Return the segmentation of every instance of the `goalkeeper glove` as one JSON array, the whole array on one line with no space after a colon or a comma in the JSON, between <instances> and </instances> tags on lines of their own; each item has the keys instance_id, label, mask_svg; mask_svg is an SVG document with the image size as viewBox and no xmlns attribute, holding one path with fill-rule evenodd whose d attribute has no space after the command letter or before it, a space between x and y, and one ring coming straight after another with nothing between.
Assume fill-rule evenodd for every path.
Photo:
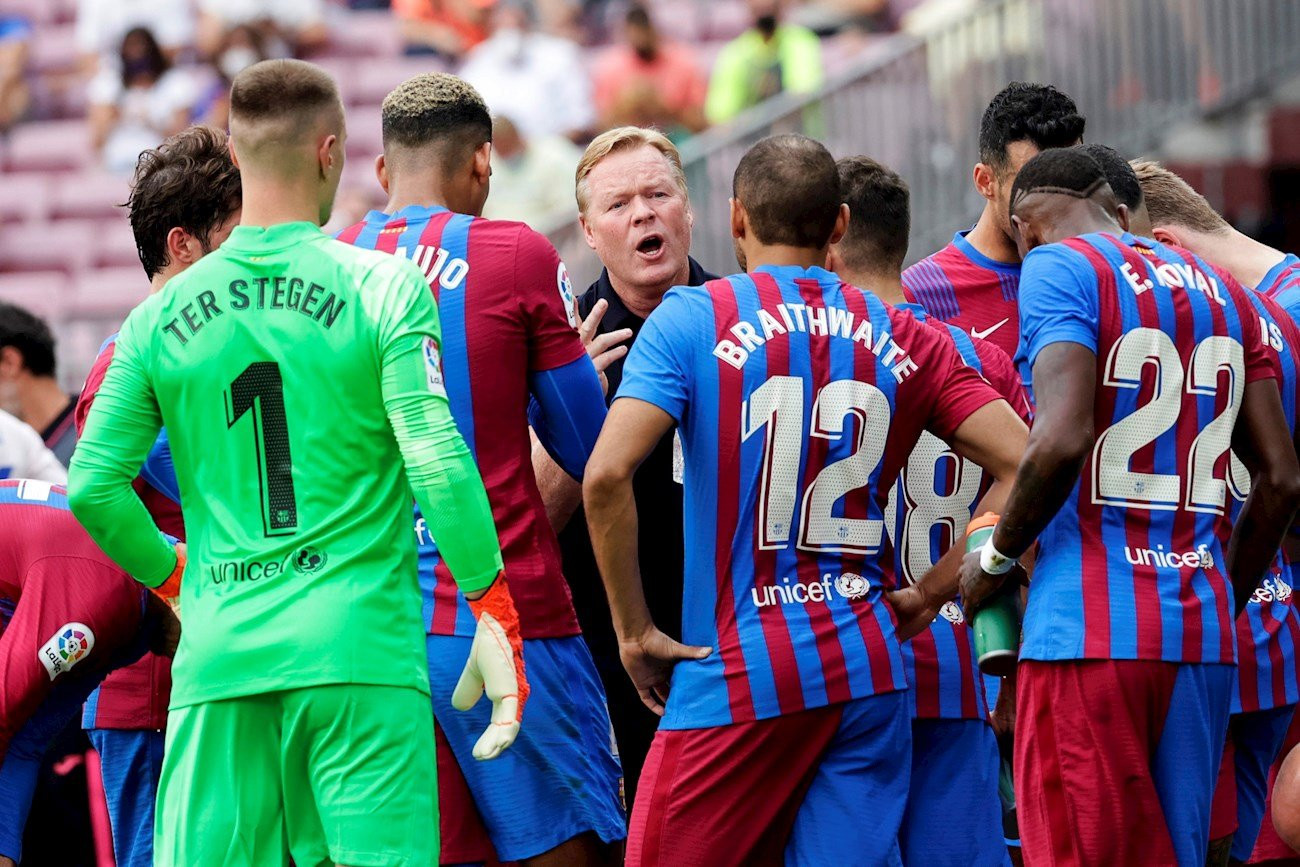
<instances>
[{"instance_id":1,"label":"goalkeeper glove","mask_svg":"<svg viewBox=\"0 0 1300 867\"><path fill-rule=\"evenodd\" d=\"M166 602L176 616L180 618L180 607L179 598L182 576L187 562L186 545L182 542L177 542L174 546L177 562L172 572L163 583L151 589L153 593Z\"/></svg>"},{"instance_id":2,"label":"goalkeeper glove","mask_svg":"<svg viewBox=\"0 0 1300 867\"><path fill-rule=\"evenodd\" d=\"M503 572L496 579L483 596L468 603L478 622L468 660L452 696L452 705L463 712L474 706L486 690L492 709L489 727L475 744L472 753L477 760L494 759L514 742L520 727L520 721L529 690L525 675L519 621Z\"/></svg>"}]
</instances>

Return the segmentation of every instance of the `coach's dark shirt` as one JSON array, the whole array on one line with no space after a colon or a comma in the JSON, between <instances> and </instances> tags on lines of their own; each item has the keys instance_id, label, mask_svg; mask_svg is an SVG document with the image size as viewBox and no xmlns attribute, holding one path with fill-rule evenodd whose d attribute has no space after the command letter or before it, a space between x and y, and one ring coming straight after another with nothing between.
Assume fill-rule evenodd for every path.
<instances>
[{"instance_id":1,"label":"coach's dark shirt","mask_svg":"<svg viewBox=\"0 0 1300 867\"><path fill-rule=\"evenodd\" d=\"M585 514L580 507L560 535L564 572L569 582L580 625L604 682L624 765L626 791L630 800L649 739L659 719L642 705L620 661L609 607L590 544ZM657 627L680 640L683 584L683 487L674 478L674 431L665 436L637 471L634 480L634 494L639 520L639 558L646 600ZM599 299L605 299L609 306L596 332L601 334L625 328L632 329L634 342L645 320L628 310L611 285L605 270L578 300L580 314L585 319ZM607 401L612 402L620 383L625 356L612 363L605 371L608 382ZM715 278L691 258L688 285L700 285ZM641 730L644 738L627 729L629 725Z\"/></svg>"}]
</instances>

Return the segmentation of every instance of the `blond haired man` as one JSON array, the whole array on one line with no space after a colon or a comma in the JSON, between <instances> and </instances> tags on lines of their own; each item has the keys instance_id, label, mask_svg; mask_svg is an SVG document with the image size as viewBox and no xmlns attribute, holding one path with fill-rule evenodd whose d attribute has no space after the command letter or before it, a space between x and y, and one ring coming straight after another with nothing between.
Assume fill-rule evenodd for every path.
<instances>
[{"instance_id":1,"label":"blond haired man","mask_svg":"<svg viewBox=\"0 0 1300 867\"><path fill-rule=\"evenodd\" d=\"M673 285L700 285L714 277L689 256L693 220L680 155L670 140L656 130L624 125L594 138L577 167L575 193L586 240L604 266L600 276L577 301L589 349L608 380L607 400L612 400L620 382L626 341L634 340L645 320ZM538 476L554 521L564 528L560 535L564 566L585 637L600 671L623 767L625 796L629 811L637 793L637 780L659 720L643 705L621 665L605 596L582 515L569 520L580 500L577 485L542 465ZM644 463L635 478L639 512L647 517L642 526L641 565L644 573L657 576L647 588L651 612L676 637L681 621L683 547L681 466L674 433L667 435Z\"/></svg>"}]
</instances>

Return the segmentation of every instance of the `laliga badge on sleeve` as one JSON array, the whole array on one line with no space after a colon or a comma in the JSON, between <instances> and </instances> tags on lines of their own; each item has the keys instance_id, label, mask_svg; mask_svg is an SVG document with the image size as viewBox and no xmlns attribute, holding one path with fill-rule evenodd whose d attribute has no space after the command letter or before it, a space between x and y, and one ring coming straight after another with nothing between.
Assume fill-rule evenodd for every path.
<instances>
[{"instance_id":1,"label":"laliga badge on sleeve","mask_svg":"<svg viewBox=\"0 0 1300 867\"><path fill-rule=\"evenodd\" d=\"M432 393L446 396L443 377L441 369L441 358L437 342L431 337L425 336L423 350L428 390Z\"/></svg>"}]
</instances>

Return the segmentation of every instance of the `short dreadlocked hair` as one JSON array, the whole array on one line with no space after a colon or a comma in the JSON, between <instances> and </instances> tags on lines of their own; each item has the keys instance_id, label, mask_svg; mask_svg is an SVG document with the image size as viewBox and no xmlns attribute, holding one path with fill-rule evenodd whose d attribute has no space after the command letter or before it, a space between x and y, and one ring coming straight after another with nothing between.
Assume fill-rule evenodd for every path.
<instances>
[{"instance_id":1,"label":"short dreadlocked hair","mask_svg":"<svg viewBox=\"0 0 1300 867\"><path fill-rule=\"evenodd\" d=\"M390 155L394 149L434 147L439 150L444 168L452 168L483 144L492 140L492 119L486 103L478 92L465 80L447 73L420 74L398 85L383 101L381 112L382 136L385 153Z\"/></svg>"},{"instance_id":2,"label":"short dreadlocked hair","mask_svg":"<svg viewBox=\"0 0 1300 867\"><path fill-rule=\"evenodd\" d=\"M1088 143L1077 147L1095 159L1101 168L1119 203L1123 204L1133 211L1143 204L1143 189L1133 168L1114 148L1100 143Z\"/></svg>"},{"instance_id":3,"label":"short dreadlocked hair","mask_svg":"<svg viewBox=\"0 0 1300 867\"><path fill-rule=\"evenodd\" d=\"M1060 194L1082 199L1089 198L1102 188L1108 186L1105 174L1096 160L1082 149L1067 148L1044 151L1027 162L1018 174L1012 188L1009 208L1014 213L1019 202L1030 193L1047 193Z\"/></svg>"},{"instance_id":4,"label":"short dreadlocked hair","mask_svg":"<svg viewBox=\"0 0 1300 867\"><path fill-rule=\"evenodd\" d=\"M229 154L226 133L212 127L194 126L166 139L159 147L144 151L139 157L126 206L142 266L150 279L170 264L167 248L167 236L171 229L179 227L197 239L206 251L210 249L210 238L216 229L226 223L242 202L240 175Z\"/></svg>"}]
</instances>

